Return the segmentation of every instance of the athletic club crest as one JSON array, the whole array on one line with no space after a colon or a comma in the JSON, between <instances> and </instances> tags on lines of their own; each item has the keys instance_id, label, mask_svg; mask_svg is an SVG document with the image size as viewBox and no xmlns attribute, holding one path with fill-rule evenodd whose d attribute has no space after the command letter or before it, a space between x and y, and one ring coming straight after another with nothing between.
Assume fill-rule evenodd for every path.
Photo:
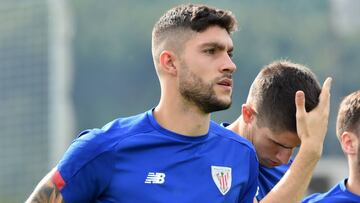
<instances>
[{"instance_id":1,"label":"athletic club crest","mask_svg":"<svg viewBox=\"0 0 360 203\"><path fill-rule=\"evenodd\" d=\"M227 167L217 166L211 166L212 177L217 187L222 194L223 195L224 195L230 190L231 186L232 179L231 168Z\"/></svg>"}]
</instances>

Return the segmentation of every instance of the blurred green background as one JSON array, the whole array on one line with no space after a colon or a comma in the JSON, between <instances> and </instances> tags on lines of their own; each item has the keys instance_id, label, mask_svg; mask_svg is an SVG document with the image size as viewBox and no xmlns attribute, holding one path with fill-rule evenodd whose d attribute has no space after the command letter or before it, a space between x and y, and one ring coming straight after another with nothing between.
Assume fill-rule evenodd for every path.
<instances>
[{"instance_id":1,"label":"blurred green background","mask_svg":"<svg viewBox=\"0 0 360 203\"><path fill-rule=\"evenodd\" d=\"M360 7L356 0L304 1L258 0L246 1L232 0L191 1L195 3L204 3L232 11L238 20L241 29L233 35L235 49L233 58L238 67L234 77L235 86L232 107L226 111L214 113L211 117L217 122L232 121L238 117L252 81L263 66L276 59L287 59L304 64L313 69L321 84L327 76L333 77L331 96L331 116L324 151L324 158L342 157L342 152L335 135L335 118L339 102L346 95L360 88L359 78L360 74L360 28L358 11ZM102 127L105 123L118 117L124 117L143 112L155 106L159 100L160 90L151 55L151 33L153 25L164 12L175 5L190 1L128 0L74 0L64 1L70 44L68 55L70 56L71 77L68 82L70 90L69 95L74 117L72 134L66 135L71 141L82 129ZM48 108L49 99L37 100L33 103L16 103L13 96L19 87L34 87L38 84L40 93L25 89L25 97L37 94L46 98L51 94L59 94L54 89L46 88L52 84L47 75L50 71L49 52L52 21L49 19L57 9L56 0L0 0L0 117L2 130L0 148L0 202L20 202L25 200L41 177L53 166L48 154L54 141L49 134L53 133L46 123L49 119ZM20 124L12 124L10 117L14 115L14 109L18 109L15 120L19 120L25 110L32 121L29 126L39 125L39 130L29 132L30 127L18 128ZM42 71L36 83L24 83L28 78L33 76ZM45 114L37 120L40 124L33 123L36 117ZM22 82L12 84L15 79ZM62 128L55 129L61 133ZM60 148L62 153L66 148ZM29 111L38 108L38 111Z\"/></svg>"},{"instance_id":2,"label":"blurred green background","mask_svg":"<svg viewBox=\"0 0 360 203\"><path fill-rule=\"evenodd\" d=\"M110 119L120 116L126 116L141 112L151 108L157 104L160 94L158 82L153 66L151 51L151 31L154 24L163 12L182 1L138 1L135 5L134 1L108 1L111 6L103 1L89 0L77 0L72 2L75 25L74 50L75 78L73 95L78 125L78 129L101 126ZM239 31L235 33L233 39L235 48L234 59L238 69L234 76L235 84L232 107L228 110L213 114L213 119L217 121L232 121L239 115L241 104L245 102L249 87L261 67L274 60L281 59L287 59L307 65L317 74L321 84L327 76L333 77L332 101L332 118L330 122L328 141L325 147L326 155L338 154L340 150L335 136L335 116L340 99L350 92L360 88L359 78L360 74L360 43L359 27L356 32L340 33L334 21L335 15L332 11L331 1L283 1L279 0L267 1L254 0L250 1L206 1L210 5L231 10L238 19L240 27ZM200 3L205 1L194 1Z\"/></svg>"}]
</instances>

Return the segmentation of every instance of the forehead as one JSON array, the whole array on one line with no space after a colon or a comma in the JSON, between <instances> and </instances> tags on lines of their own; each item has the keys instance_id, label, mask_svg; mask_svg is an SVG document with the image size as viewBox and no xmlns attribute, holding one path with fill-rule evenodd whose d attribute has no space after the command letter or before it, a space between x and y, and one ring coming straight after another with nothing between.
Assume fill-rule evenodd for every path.
<instances>
[{"instance_id":1,"label":"forehead","mask_svg":"<svg viewBox=\"0 0 360 203\"><path fill-rule=\"evenodd\" d=\"M292 132L288 131L284 131L278 132L273 131L266 127L261 127L260 130L262 134L272 141L283 146L290 148L296 147L300 145L301 143L301 141L297 134L297 133Z\"/></svg>"},{"instance_id":2,"label":"forehead","mask_svg":"<svg viewBox=\"0 0 360 203\"><path fill-rule=\"evenodd\" d=\"M186 43L188 45L196 46L200 46L208 44L217 44L226 47L226 49L232 49L233 47L233 43L229 33L224 29L218 26L211 26L204 31L202 32L195 32L192 36Z\"/></svg>"}]
</instances>

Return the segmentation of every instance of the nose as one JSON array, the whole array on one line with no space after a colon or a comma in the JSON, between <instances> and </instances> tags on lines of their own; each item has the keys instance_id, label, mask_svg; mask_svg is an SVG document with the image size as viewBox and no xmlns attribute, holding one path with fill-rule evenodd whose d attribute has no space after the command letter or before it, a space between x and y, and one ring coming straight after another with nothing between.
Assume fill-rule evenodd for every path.
<instances>
[{"instance_id":1,"label":"nose","mask_svg":"<svg viewBox=\"0 0 360 203\"><path fill-rule=\"evenodd\" d=\"M234 62L232 60L230 56L226 53L224 57L225 59L224 58L224 63L221 68L221 71L224 72L232 73L236 70L236 66Z\"/></svg>"},{"instance_id":2,"label":"nose","mask_svg":"<svg viewBox=\"0 0 360 203\"><path fill-rule=\"evenodd\" d=\"M287 164L289 161L290 157L292 153L292 149L283 148L281 149L280 149L276 155L277 160L281 162L281 164Z\"/></svg>"}]
</instances>

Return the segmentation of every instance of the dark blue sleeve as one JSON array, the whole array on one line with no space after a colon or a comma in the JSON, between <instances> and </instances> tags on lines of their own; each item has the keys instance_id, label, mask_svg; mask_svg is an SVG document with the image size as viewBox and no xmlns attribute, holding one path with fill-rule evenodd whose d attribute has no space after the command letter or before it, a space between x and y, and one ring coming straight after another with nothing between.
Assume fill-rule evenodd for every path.
<instances>
[{"instance_id":1,"label":"dark blue sleeve","mask_svg":"<svg viewBox=\"0 0 360 203\"><path fill-rule=\"evenodd\" d=\"M257 159L255 151L250 151L249 160L249 179L245 193L244 193L242 199L241 197L239 203L253 203L258 187L258 182L259 166L258 159Z\"/></svg>"},{"instance_id":2,"label":"dark blue sleeve","mask_svg":"<svg viewBox=\"0 0 360 203\"><path fill-rule=\"evenodd\" d=\"M67 202L94 202L102 193L105 190L111 179L113 169L112 158L112 151L106 150L96 141L92 139L84 139L80 138L73 142L56 168L64 181L64 185L60 191L66 203Z\"/></svg>"}]
</instances>

